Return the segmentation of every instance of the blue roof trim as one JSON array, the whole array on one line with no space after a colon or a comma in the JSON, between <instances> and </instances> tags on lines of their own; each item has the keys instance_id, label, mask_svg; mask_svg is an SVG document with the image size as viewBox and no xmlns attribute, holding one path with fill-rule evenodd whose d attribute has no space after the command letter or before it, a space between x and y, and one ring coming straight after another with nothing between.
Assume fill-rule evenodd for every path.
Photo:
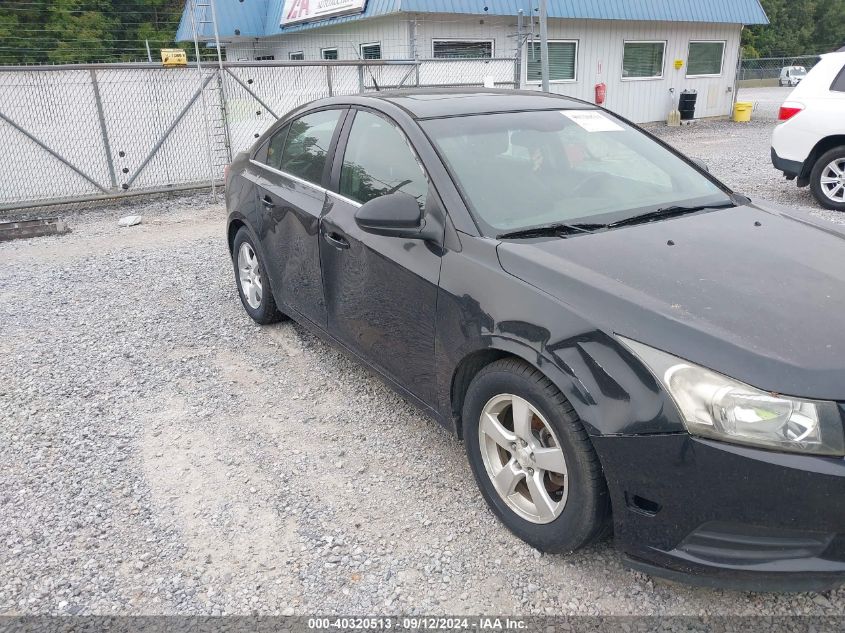
<instances>
[{"instance_id":1,"label":"blue roof trim","mask_svg":"<svg viewBox=\"0 0 845 633\"><path fill-rule=\"evenodd\" d=\"M262 37L297 32L395 13L435 13L515 16L520 9L529 16L537 0L368 0L364 13L333 18L282 28L280 24L284 0L204 0L205 4L215 1L219 33L222 38L232 38L237 30L240 37ZM727 23L749 25L770 23L759 0L549 0L548 13L550 18L642 21ZM206 40L214 38L210 6L196 6L196 22L200 39ZM188 0L176 36L177 41L193 40Z\"/></svg>"},{"instance_id":2,"label":"blue roof trim","mask_svg":"<svg viewBox=\"0 0 845 633\"><path fill-rule=\"evenodd\" d=\"M548 0L548 14L550 18L699 22L749 24L768 24L768 19L759 0ZM515 16L521 9L526 16L532 14L532 7L538 6L535 0L402 0L402 11L412 12L502 15Z\"/></svg>"},{"instance_id":3,"label":"blue roof trim","mask_svg":"<svg viewBox=\"0 0 845 633\"><path fill-rule=\"evenodd\" d=\"M249 37L260 37L265 36L265 18L270 0L214 0L219 34L221 38L235 36L235 30L240 31L240 36ZM200 40L214 40L214 31L210 4L212 0L195 0L195 21ZM185 6L176 35L176 41L188 41L193 40L193 35L189 9L192 2L187 0Z\"/></svg>"}]
</instances>

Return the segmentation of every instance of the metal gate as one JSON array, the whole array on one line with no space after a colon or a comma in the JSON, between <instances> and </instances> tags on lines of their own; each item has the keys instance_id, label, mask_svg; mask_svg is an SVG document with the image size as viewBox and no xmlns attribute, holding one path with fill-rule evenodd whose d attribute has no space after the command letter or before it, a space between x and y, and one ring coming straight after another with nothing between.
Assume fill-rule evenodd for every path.
<instances>
[{"instance_id":1,"label":"metal gate","mask_svg":"<svg viewBox=\"0 0 845 633\"><path fill-rule=\"evenodd\" d=\"M0 211L14 209L212 186L221 182L224 169L233 154L246 149L277 119L299 105L321 97L412 87L492 85L512 88L519 85L517 61L509 59L443 59L408 61L224 62L220 65L167 69L147 64L0 67Z\"/></svg>"}]
</instances>

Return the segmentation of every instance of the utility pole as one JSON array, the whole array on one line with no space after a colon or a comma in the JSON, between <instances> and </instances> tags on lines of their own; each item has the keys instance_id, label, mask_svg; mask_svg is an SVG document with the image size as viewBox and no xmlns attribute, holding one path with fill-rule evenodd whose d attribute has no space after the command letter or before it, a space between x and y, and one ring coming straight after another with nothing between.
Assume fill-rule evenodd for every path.
<instances>
[{"instance_id":1,"label":"utility pole","mask_svg":"<svg viewBox=\"0 0 845 633\"><path fill-rule=\"evenodd\" d=\"M549 92L549 68L548 45L547 20L547 0L539 0L540 45L541 67L542 91Z\"/></svg>"}]
</instances>

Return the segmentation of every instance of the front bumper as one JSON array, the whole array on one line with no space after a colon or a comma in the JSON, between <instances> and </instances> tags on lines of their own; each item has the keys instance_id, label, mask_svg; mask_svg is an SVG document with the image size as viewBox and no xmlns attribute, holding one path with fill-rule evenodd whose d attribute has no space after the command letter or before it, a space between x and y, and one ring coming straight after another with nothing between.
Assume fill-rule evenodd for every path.
<instances>
[{"instance_id":1,"label":"front bumper","mask_svg":"<svg viewBox=\"0 0 845 633\"><path fill-rule=\"evenodd\" d=\"M689 583L756 591L820 591L845 583L845 459L778 453L674 434L645 436L609 436L592 438L604 468L613 504L615 541L631 567L660 576Z\"/></svg>"}]
</instances>

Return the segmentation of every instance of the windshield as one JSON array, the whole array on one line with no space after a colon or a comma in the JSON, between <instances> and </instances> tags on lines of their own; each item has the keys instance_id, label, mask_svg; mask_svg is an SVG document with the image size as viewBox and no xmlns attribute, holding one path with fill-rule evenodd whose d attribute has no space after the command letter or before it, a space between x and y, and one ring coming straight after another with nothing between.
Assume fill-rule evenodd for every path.
<instances>
[{"instance_id":1,"label":"windshield","mask_svg":"<svg viewBox=\"0 0 845 633\"><path fill-rule=\"evenodd\" d=\"M553 110L475 115L422 121L422 125L444 158L483 232L489 235L553 223L609 223L665 207L724 205L731 199L710 180L672 153L636 129L599 110Z\"/></svg>"}]
</instances>

